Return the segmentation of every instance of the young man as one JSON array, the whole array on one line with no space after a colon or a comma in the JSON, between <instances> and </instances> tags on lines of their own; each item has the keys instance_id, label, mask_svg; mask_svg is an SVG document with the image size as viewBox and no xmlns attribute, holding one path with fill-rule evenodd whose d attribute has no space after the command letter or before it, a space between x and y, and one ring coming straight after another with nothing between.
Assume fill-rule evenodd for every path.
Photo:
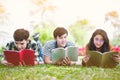
<instances>
[{"instance_id":1,"label":"young man","mask_svg":"<svg viewBox=\"0 0 120 80\"><path fill-rule=\"evenodd\" d=\"M29 41L29 31L28 31L24 29L17 29L14 33L13 37L14 39L15 40L8 43L7 44L5 49L8 50L15 50L19 51L23 49L30 49L35 50L35 56L38 55L39 51L38 53L39 49L38 51L39 48L36 43L31 41L30 39ZM0 62L4 65L12 65L12 64L7 62L5 59L5 58ZM42 64L41 60L40 62L38 57L39 56L35 57L35 64L39 64L37 63Z\"/></svg>"},{"instance_id":2,"label":"young man","mask_svg":"<svg viewBox=\"0 0 120 80\"><path fill-rule=\"evenodd\" d=\"M67 41L68 32L65 28L61 27L57 27L54 31L53 33L54 39L55 40L49 41L45 44L43 48L44 62L47 64L53 64L52 60L51 59L52 55L51 50L56 48L61 47L65 48L69 46L75 46L75 44L69 41ZM64 58L60 60L59 59L56 63L56 65L71 65L71 62L67 56L66 58Z\"/></svg>"}]
</instances>

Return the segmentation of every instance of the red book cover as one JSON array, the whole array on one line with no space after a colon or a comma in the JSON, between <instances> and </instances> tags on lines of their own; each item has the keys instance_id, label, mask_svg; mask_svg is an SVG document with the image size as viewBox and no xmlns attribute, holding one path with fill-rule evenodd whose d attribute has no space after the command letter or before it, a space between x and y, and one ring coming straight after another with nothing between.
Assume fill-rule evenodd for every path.
<instances>
[{"instance_id":1,"label":"red book cover","mask_svg":"<svg viewBox=\"0 0 120 80\"><path fill-rule=\"evenodd\" d=\"M8 62L13 64L14 66L18 66L20 62L20 56L18 51L9 50L5 50L4 52L5 58Z\"/></svg>"},{"instance_id":2,"label":"red book cover","mask_svg":"<svg viewBox=\"0 0 120 80\"><path fill-rule=\"evenodd\" d=\"M24 66L33 66L34 64L34 50L33 50L23 49L25 50L18 51L10 50L6 50L4 51L5 59L9 62L13 64L15 66L17 66L21 64Z\"/></svg>"},{"instance_id":3,"label":"red book cover","mask_svg":"<svg viewBox=\"0 0 120 80\"><path fill-rule=\"evenodd\" d=\"M21 50L20 53L20 60L22 61L19 61L23 64L21 65L34 66L34 50L33 50L23 49L25 50Z\"/></svg>"}]
</instances>

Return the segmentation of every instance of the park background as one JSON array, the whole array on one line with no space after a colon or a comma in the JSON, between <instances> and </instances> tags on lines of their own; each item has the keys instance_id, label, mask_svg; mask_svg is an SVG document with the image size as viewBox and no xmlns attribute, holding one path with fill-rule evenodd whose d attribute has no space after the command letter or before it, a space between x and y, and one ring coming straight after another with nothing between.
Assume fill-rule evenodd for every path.
<instances>
[{"instance_id":1,"label":"park background","mask_svg":"<svg viewBox=\"0 0 120 80\"><path fill-rule=\"evenodd\" d=\"M118 0L72 0L0 0L0 46L5 46L8 41L13 40L13 38L12 36L14 31L18 28L24 28L29 30L31 35L31 37L34 33L39 32L40 34L39 40L43 46L45 42L51 39L53 39L53 37L52 33L55 28L58 27L58 26L67 28L69 32L69 40L70 40L74 41L77 45L78 46L84 46L88 41L92 33L96 28L101 28L106 30L104 31L107 31L109 38L113 45L118 46L120 45L119 41L120 27L120 22L119 18L120 12L120 5L119 7L120 1ZM106 18L108 18L109 17L108 21Z\"/></svg>"},{"instance_id":2,"label":"park background","mask_svg":"<svg viewBox=\"0 0 120 80\"><path fill-rule=\"evenodd\" d=\"M90 38L93 31L98 28L104 29L107 32L110 39L111 44L115 46L120 46L120 4L120 0L0 0L0 50L2 53L2 47L5 47L6 43L12 40L13 40L13 35L12 37L14 31L19 28L24 28L29 30L31 35L30 38L33 39L32 36L35 33L39 32L40 34L39 41L41 42L42 46L44 45L46 41L53 39L53 35L52 33L55 28L61 26L59 27L64 27L69 30L69 34L68 39L76 43L76 45L80 47L84 47L88 42L89 38ZM116 68L112 69L106 69L93 67L91 68L87 68L79 66L75 66L69 67L61 66L61 67L50 65L40 65L33 67L17 67L13 68L5 67L4 66L0 64L0 80L89 80L119 80L120 78L119 73L120 75L120 68L118 65Z\"/></svg>"}]
</instances>

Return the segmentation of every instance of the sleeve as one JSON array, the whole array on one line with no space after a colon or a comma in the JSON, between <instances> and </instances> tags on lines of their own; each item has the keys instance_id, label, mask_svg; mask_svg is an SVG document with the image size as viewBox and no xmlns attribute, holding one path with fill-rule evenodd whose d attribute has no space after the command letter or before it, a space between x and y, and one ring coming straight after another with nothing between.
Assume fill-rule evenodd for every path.
<instances>
[{"instance_id":1,"label":"sleeve","mask_svg":"<svg viewBox=\"0 0 120 80\"><path fill-rule=\"evenodd\" d=\"M36 43L32 43L31 46L32 50L38 51L37 50L37 44Z\"/></svg>"},{"instance_id":2,"label":"sleeve","mask_svg":"<svg viewBox=\"0 0 120 80\"><path fill-rule=\"evenodd\" d=\"M15 46L14 41L11 41L7 43L4 49L7 50L14 50L15 48Z\"/></svg>"},{"instance_id":3,"label":"sleeve","mask_svg":"<svg viewBox=\"0 0 120 80\"><path fill-rule=\"evenodd\" d=\"M75 46L75 43L68 41L67 44L67 46Z\"/></svg>"},{"instance_id":4,"label":"sleeve","mask_svg":"<svg viewBox=\"0 0 120 80\"><path fill-rule=\"evenodd\" d=\"M51 54L51 50L52 50L49 44L50 43L46 43L43 48L43 55L45 56L49 56L50 58Z\"/></svg>"}]
</instances>

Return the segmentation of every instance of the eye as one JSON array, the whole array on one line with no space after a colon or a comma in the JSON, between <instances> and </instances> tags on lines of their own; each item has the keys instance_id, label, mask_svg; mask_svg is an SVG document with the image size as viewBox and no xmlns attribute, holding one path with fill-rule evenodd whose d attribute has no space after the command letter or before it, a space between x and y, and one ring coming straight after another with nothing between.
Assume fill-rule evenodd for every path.
<instances>
[{"instance_id":1,"label":"eye","mask_svg":"<svg viewBox=\"0 0 120 80\"><path fill-rule=\"evenodd\" d=\"M94 39L97 41L100 39L96 38Z\"/></svg>"},{"instance_id":2,"label":"eye","mask_svg":"<svg viewBox=\"0 0 120 80\"><path fill-rule=\"evenodd\" d=\"M24 43L21 43L21 45L24 45Z\"/></svg>"}]
</instances>

